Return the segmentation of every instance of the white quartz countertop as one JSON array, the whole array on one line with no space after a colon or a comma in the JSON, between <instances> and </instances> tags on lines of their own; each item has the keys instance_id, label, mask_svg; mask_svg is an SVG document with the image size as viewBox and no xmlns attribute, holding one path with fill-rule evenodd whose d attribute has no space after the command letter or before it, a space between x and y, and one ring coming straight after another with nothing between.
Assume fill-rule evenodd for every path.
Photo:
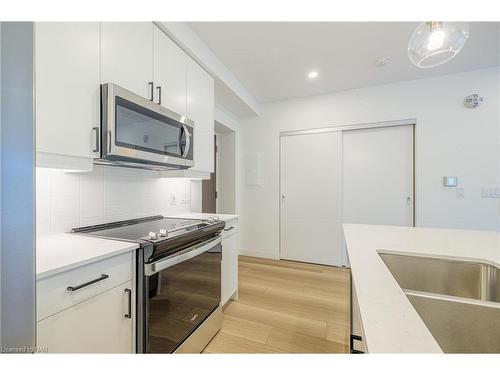
<instances>
[{"instance_id":1,"label":"white quartz countertop","mask_svg":"<svg viewBox=\"0 0 500 375\"><path fill-rule=\"evenodd\" d=\"M211 217L217 216L220 220L227 221L238 219L239 215L233 214L216 214L204 213L189 212L185 213L172 215L170 214L163 215L165 216L179 218L201 219L207 219Z\"/></svg>"},{"instance_id":2,"label":"white quartz countertop","mask_svg":"<svg viewBox=\"0 0 500 375\"><path fill-rule=\"evenodd\" d=\"M138 245L134 243L103 239L75 234L63 233L62 234L50 235L37 238L36 243L36 276L37 280L93 262L139 248Z\"/></svg>"},{"instance_id":3,"label":"white quartz countertop","mask_svg":"<svg viewBox=\"0 0 500 375\"><path fill-rule=\"evenodd\" d=\"M356 290L366 344L369 353L440 353L441 349L378 254L380 250L461 260L478 261L500 266L500 233L496 232L403 227L348 224L343 224L352 277Z\"/></svg>"}]
</instances>

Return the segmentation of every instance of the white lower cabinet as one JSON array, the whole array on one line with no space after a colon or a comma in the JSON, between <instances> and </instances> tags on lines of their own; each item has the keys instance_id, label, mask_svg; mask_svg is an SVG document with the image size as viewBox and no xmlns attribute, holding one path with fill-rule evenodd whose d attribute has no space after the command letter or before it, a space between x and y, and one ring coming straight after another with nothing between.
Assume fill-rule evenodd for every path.
<instances>
[{"instance_id":1,"label":"white lower cabinet","mask_svg":"<svg viewBox=\"0 0 500 375\"><path fill-rule=\"evenodd\" d=\"M238 295L238 259L239 251L238 246L239 240L237 220L226 222L226 227L223 233L222 244L222 282L221 299L222 305L226 304L230 298L237 299Z\"/></svg>"},{"instance_id":2,"label":"white lower cabinet","mask_svg":"<svg viewBox=\"0 0 500 375\"><path fill-rule=\"evenodd\" d=\"M130 302L132 290L132 280L51 316L37 323L37 346L47 349L49 353L133 353L132 337L133 330L131 314L132 314Z\"/></svg>"},{"instance_id":3,"label":"white lower cabinet","mask_svg":"<svg viewBox=\"0 0 500 375\"><path fill-rule=\"evenodd\" d=\"M37 313L36 336L37 346L50 353L133 353L135 349L135 300L133 252L128 252L75 268L37 280Z\"/></svg>"}]
</instances>

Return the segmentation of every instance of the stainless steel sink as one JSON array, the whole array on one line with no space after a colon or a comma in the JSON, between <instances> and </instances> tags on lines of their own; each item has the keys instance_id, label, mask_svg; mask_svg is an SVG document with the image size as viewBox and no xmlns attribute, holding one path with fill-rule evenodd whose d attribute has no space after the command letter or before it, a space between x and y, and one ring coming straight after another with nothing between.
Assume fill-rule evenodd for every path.
<instances>
[{"instance_id":1,"label":"stainless steel sink","mask_svg":"<svg viewBox=\"0 0 500 375\"><path fill-rule=\"evenodd\" d=\"M492 265L475 262L468 262L380 252L380 256L444 352L449 353L500 353L500 270Z\"/></svg>"},{"instance_id":2,"label":"stainless steel sink","mask_svg":"<svg viewBox=\"0 0 500 375\"><path fill-rule=\"evenodd\" d=\"M441 294L487 301L500 302L500 270L493 266L482 263L458 261L425 257L395 254L379 253L382 259L400 286L405 289Z\"/></svg>"}]
</instances>

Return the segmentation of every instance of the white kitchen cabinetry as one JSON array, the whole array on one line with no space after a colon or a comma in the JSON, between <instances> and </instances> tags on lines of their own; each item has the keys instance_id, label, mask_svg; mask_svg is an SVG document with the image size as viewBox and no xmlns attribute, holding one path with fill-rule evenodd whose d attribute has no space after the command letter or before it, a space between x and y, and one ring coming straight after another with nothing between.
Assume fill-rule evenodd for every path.
<instances>
[{"instance_id":1,"label":"white kitchen cabinetry","mask_svg":"<svg viewBox=\"0 0 500 375\"><path fill-rule=\"evenodd\" d=\"M107 83L111 82L146 98L151 99L153 80L153 24L150 22L101 22L101 79L102 83Z\"/></svg>"},{"instance_id":2,"label":"white kitchen cabinetry","mask_svg":"<svg viewBox=\"0 0 500 375\"><path fill-rule=\"evenodd\" d=\"M98 22L74 23L42 23L35 24L35 71L36 87L35 91L36 109L36 140L37 166L72 169L92 169L93 145L95 138L94 128L100 125L99 115L100 81L99 65L100 61L100 27Z\"/></svg>"},{"instance_id":3,"label":"white kitchen cabinetry","mask_svg":"<svg viewBox=\"0 0 500 375\"><path fill-rule=\"evenodd\" d=\"M37 281L37 346L47 348L49 353L133 353L135 349L134 344L135 307L135 290L133 286L133 252L128 252L44 278ZM77 289L68 290L69 286Z\"/></svg>"},{"instance_id":4,"label":"white kitchen cabinetry","mask_svg":"<svg viewBox=\"0 0 500 375\"><path fill-rule=\"evenodd\" d=\"M351 276L351 315L352 313L351 322L350 345L350 349L351 353L367 353L367 349L365 341L362 323L358 305L355 287Z\"/></svg>"},{"instance_id":5,"label":"white kitchen cabinetry","mask_svg":"<svg viewBox=\"0 0 500 375\"><path fill-rule=\"evenodd\" d=\"M154 26L154 68L155 102L162 105L162 106L181 115L186 116L186 72L187 54L162 31L156 26Z\"/></svg>"},{"instance_id":6,"label":"white kitchen cabinetry","mask_svg":"<svg viewBox=\"0 0 500 375\"><path fill-rule=\"evenodd\" d=\"M37 323L37 346L48 348L49 353L133 353L132 336L133 331L132 319L124 317L128 312L129 294L132 289L132 280L49 317Z\"/></svg>"},{"instance_id":7,"label":"white kitchen cabinetry","mask_svg":"<svg viewBox=\"0 0 500 375\"><path fill-rule=\"evenodd\" d=\"M235 220L226 221L226 226L223 232L222 239L222 282L221 299L222 305L226 304L230 298L238 299L238 262L239 248L238 219L233 219Z\"/></svg>"}]
</instances>

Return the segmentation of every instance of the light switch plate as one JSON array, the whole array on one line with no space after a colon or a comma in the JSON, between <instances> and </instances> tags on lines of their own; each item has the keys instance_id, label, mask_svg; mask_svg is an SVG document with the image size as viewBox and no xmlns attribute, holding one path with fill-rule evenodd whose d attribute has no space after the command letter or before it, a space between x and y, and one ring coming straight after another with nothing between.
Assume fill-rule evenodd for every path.
<instances>
[{"instance_id":1,"label":"light switch plate","mask_svg":"<svg viewBox=\"0 0 500 375\"><path fill-rule=\"evenodd\" d=\"M446 187L456 187L458 183L458 177L456 176L444 176L443 179L443 186Z\"/></svg>"},{"instance_id":2,"label":"light switch plate","mask_svg":"<svg viewBox=\"0 0 500 375\"><path fill-rule=\"evenodd\" d=\"M175 206L176 204L176 195L174 194L170 194L170 206Z\"/></svg>"},{"instance_id":3,"label":"light switch plate","mask_svg":"<svg viewBox=\"0 0 500 375\"><path fill-rule=\"evenodd\" d=\"M481 187L481 198L500 198L500 187Z\"/></svg>"}]
</instances>

